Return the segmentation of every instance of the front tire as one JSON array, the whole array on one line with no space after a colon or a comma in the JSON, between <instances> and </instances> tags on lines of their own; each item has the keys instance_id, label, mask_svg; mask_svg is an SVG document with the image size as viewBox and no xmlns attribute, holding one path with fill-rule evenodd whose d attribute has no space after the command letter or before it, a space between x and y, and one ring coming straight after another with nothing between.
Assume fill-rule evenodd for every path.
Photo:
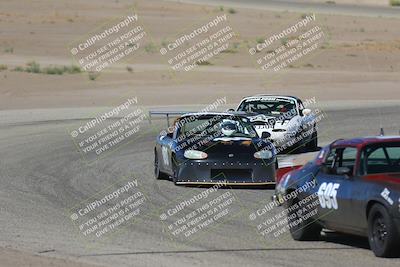
<instances>
[{"instance_id":1,"label":"front tire","mask_svg":"<svg viewBox=\"0 0 400 267\"><path fill-rule=\"evenodd\" d=\"M166 178L166 175L160 171L160 169L158 157L156 150L154 153L155 158L154 156L154 175L157 180L162 180Z\"/></svg>"},{"instance_id":2,"label":"front tire","mask_svg":"<svg viewBox=\"0 0 400 267\"><path fill-rule=\"evenodd\" d=\"M173 174L171 178L172 182L173 180L174 185L177 185L178 174L179 170L178 164L175 157L174 156L171 158Z\"/></svg>"},{"instance_id":3,"label":"front tire","mask_svg":"<svg viewBox=\"0 0 400 267\"><path fill-rule=\"evenodd\" d=\"M368 238L371 249L376 257L392 257L399 256L400 254L398 247L400 244L399 238L400 238L395 225L387 210L383 205L379 204L375 204L371 209L368 216Z\"/></svg>"},{"instance_id":4,"label":"front tire","mask_svg":"<svg viewBox=\"0 0 400 267\"><path fill-rule=\"evenodd\" d=\"M296 198L291 201L288 208L288 218L294 218L287 221L290 223L289 228L290 233L293 239L299 241L315 241L320 239L320 235L322 228L319 224L315 223L311 217L307 219L303 220L301 214L298 212L303 210L306 207L303 207L299 204L299 200ZM307 212L311 212L308 209Z\"/></svg>"},{"instance_id":5,"label":"front tire","mask_svg":"<svg viewBox=\"0 0 400 267\"><path fill-rule=\"evenodd\" d=\"M307 146L308 150L313 151L317 150L318 148L318 134L316 130L314 130L314 132L312 134L311 139L308 143Z\"/></svg>"}]
</instances>

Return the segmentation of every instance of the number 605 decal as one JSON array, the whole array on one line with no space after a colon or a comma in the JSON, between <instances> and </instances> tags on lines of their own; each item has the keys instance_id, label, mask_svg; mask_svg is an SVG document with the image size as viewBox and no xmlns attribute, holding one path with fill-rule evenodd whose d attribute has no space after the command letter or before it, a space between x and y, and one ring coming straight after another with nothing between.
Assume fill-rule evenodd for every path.
<instances>
[{"instance_id":1,"label":"number 605 decal","mask_svg":"<svg viewBox=\"0 0 400 267\"><path fill-rule=\"evenodd\" d=\"M318 195L320 203L320 206L323 208L334 209L338 209L337 196L337 191L340 186L340 184L336 183L327 183L325 182L320 185L318 192Z\"/></svg>"}]
</instances>

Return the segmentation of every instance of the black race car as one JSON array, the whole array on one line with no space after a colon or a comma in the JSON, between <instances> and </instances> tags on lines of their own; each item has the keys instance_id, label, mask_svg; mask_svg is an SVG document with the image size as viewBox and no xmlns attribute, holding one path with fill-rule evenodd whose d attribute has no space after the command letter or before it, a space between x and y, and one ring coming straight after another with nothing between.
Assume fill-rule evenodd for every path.
<instances>
[{"instance_id":1,"label":"black race car","mask_svg":"<svg viewBox=\"0 0 400 267\"><path fill-rule=\"evenodd\" d=\"M337 140L330 145L322 149L316 159L301 168L284 175L277 185L274 199L287 208L289 230L294 240L309 240L319 238L322 228L368 237L370 246L375 255L381 257L399 256L400 250L400 137L368 137L346 140Z\"/></svg>"},{"instance_id":2,"label":"black race car","mask_svg":"<svg viewBox=\"0 0 400 267\"><path fill-rule=\"evenodd\" d=\"M170 127L170 131L162 133L157 137L154 153L155 175L157 179L166 178L171 178L175 184L212 184L224 182L228 185L262 185L275 184L275 174L277 166L276 150L272 143L265 139L259 137L246 116L237 114L225 113L192 113L183 115L175 121L174 126Z\"/></svg>"}]
</instances>

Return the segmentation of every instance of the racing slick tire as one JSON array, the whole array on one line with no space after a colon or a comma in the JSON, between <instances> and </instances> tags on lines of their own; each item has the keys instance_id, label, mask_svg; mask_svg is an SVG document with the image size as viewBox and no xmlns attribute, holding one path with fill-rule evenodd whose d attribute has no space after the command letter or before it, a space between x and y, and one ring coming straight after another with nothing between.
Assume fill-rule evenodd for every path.
<instances>
[{"instance_id":1,"label":"racing slick tire","mask_svg":"<svg viewBox=\"0 0 400 267\"><path fill-rule=\"evenodd\" d=\"M318 134L316 130L312 133L311 139L307 144L307 149L311 151L313 151L317 150L318 146Z\"/></svg>"},{"instance_id":2,"label":"racing slick tire","mask_svg":"<svg viewBox=\"0 0 400 267\"><path fill-rule=\"evenodd\" d=\"M178 168L179 168L176 160L175 157L172 157L171 159L172 163L173 175L171 177L172 182L173 180L174 185L179 185L177 184L178 172Z\"/></svg>"},{"instance_id":3,"label":"racing slick tire","mask_svg":"<svg viewBox=\"0 0 400 267\"><path fill-rule=\"evenodd\" d=\"M304 220L301 215L305 213L299 213L299 211L303 211L305 209L299 203L299 199L296 198L290 201L288 208L288 214L289 230L291 235L294 240L301 241L316 241L320 239L322 227L318 224L314 222L314 220L310 217Z\"/></svg>"},{"instance_id":4,"label":"racing slick tire","mask_svg":"<svg viewBox=\"0 0 400 267\"><path fill-rule=\"evenodd\" d=\"M177 171L178 173L177 169L174 169L173 173L172 180L174 184L174 185L178 185L177 182Z\"/></svg>"},{"instance_id":5,"label":"racing slick tire","mask_svg":"<svg viewBox=\"0 0 400 267\"><path fill-rule=\"evenodd\" d=\"M400 256L400 251L398 246L400 245L400 237L397 231L396 226L393 220L384 206L380 204L374 204L370 210L368 216L368 238L370 247L374 254L378 257L393 257Z\"/></svg>"},{"instance_id":6,"label":"racing slick tire","mask_svg":"<svg viewBox=\"0 0 400 267\"><path fill-rule=\"evenodd\" d=\"M166 175L160 171L159 162L158 155L157 157L157 153L158 152L154 151L154 156L155 154L154 161L154 175L157 180L162 180L167 178L167 175Z\"/></svg>"}]
</instances>

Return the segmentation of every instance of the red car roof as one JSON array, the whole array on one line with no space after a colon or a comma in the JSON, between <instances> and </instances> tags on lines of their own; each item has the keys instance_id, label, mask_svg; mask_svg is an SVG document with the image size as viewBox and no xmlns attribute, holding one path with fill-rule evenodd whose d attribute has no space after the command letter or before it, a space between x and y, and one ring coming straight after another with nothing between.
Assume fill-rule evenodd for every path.
<instances>
[{"instance_id":1,"label":"red car roof","mask_svg":"<svg viewBox=\"0 0 400 267\"><path fill-rule=\"evenodd\" d=\"M340 139L335 141L330 145L333 147L343 146L362 147L366 145L378 143L389 142L400 142L400 136L373 136L369 137L364 137L348 139Z\"/></svg>"}]
</instances>

